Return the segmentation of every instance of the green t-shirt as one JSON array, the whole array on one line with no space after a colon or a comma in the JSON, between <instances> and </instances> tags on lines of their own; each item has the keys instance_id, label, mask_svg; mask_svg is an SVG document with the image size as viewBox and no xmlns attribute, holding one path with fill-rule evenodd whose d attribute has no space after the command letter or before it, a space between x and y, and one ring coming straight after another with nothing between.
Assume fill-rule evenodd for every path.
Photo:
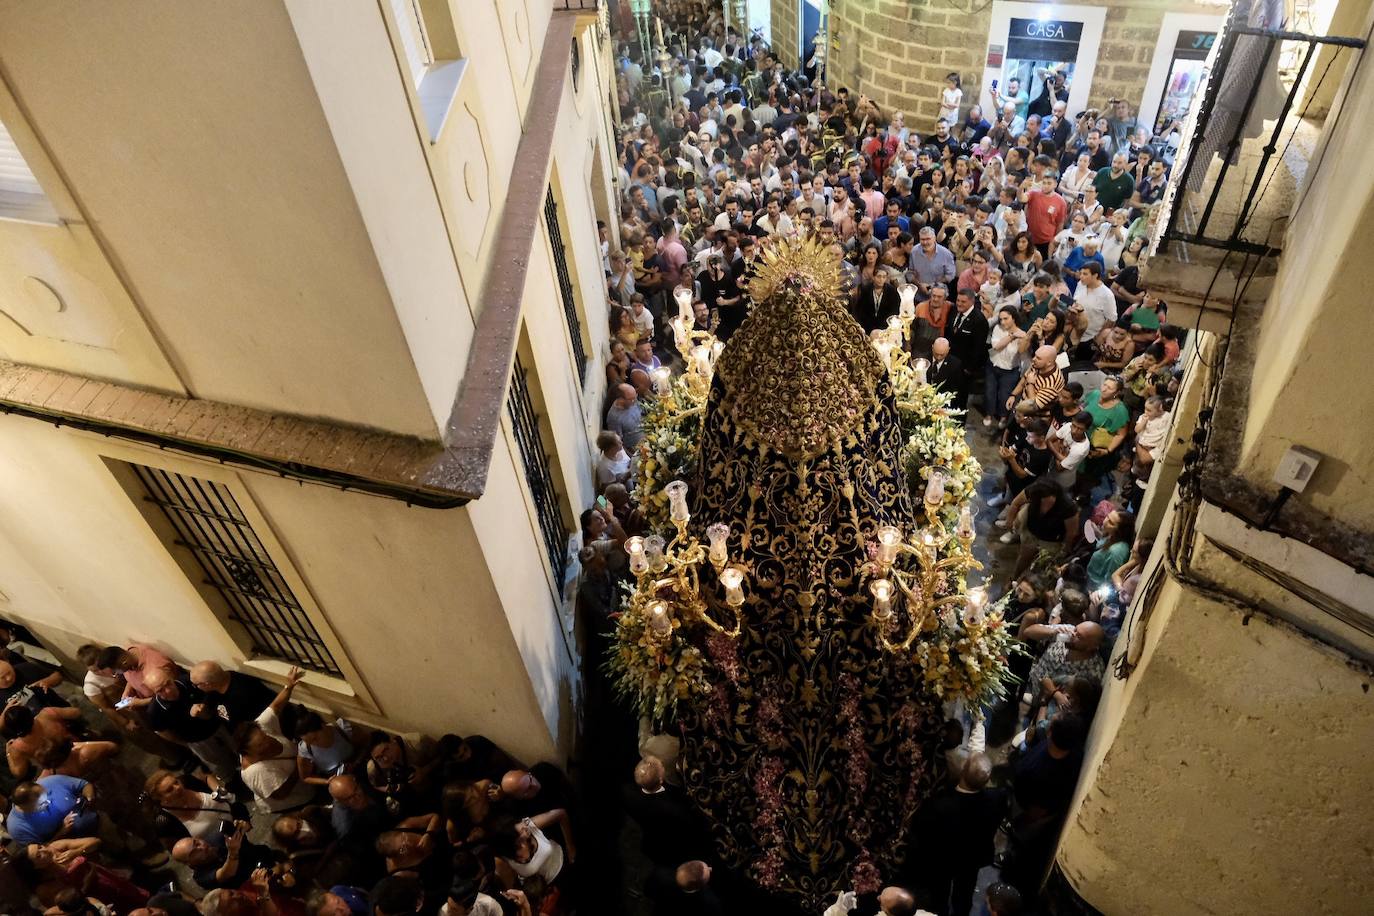
<instances>
[{"instance_id":1,"label":"green t-shirt","mask_svg":"<svg viewBox=\"0 0 1374 916\"><path fill-rule=\"evenodd\" d=\"M1049 293L1043 302L1036 300L1034 293L1027 293L1022 295L1023 310L1018 314L1018 324L1022 330L1028 330L1033 322L1046 316L1056 299L1053 293Z\"/></svg>"},{"instance_id":2,"label":"green t-shirt","mask_svg":"<svg viewBox=\"0 0 1374 916\"><path fill-rule=\"evenodd\" d=\"M1135 183L1130 172L1126 171L1116 178L1112 177L1110 168L1105 168L1098 171L1094 180L1094 185L1098 193L1098 198L1104 209L1113 210L1120 208L1123 203L1130 199L1135 189Z\"/></svg>"},{"instance_id":3,"label":"green t-shirt","mask_svg":"<svg viewBox=\"0 0 1374 916\"><path fill-rule=\"evenodd\" d=\"M1084 409L1093 416L1094 424L1094 429L1102 428L1113 435L1128 423L1130 418L1128 408L1119 400L1112 408L1103 408L1100 404L1100 390L1094 390L1085 397L1084 404Z\"/></svg>"},{"instance_id":4,"label":"green t-shirt","mask_svg":"<svg viewBox=\"0 0 1374 916\"><path fill-rule=\"evenodd\" d=\"M1093 591L1110 582L1111 575L1126 562L1130 555L1130 545L1124 541L1120 541L1094 551L1090 558L1087 568L1087 583L1089 591Z\"/></svg>"}]
</instances>

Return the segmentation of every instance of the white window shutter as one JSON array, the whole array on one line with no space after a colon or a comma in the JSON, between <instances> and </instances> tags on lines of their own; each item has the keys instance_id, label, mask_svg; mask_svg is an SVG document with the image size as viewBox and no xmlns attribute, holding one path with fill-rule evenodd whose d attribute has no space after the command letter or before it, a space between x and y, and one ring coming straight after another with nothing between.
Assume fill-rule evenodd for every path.
<instances>
[{"instance_id":1,"label":"white window shutter","mask_svg":"<svg viewBox=\"0 0 1374 916\"><path fill-rule=\"evenodd\" d=\"M42 195L42 189L15 144L8 130L0 122L0 192L6 192L37 195Z\"/></svg>"},{"instance_id":2,"label":"white window shutter","mask_svg":"<svg viewBox=\"0 0 1374 916\"><path fill-rule=\"evenodd\" d=\"M419 8L419 0L389 0L395 18L413 85L418 89L420 83L428 67L433 61Z\"/></svg>"}]
</instances>

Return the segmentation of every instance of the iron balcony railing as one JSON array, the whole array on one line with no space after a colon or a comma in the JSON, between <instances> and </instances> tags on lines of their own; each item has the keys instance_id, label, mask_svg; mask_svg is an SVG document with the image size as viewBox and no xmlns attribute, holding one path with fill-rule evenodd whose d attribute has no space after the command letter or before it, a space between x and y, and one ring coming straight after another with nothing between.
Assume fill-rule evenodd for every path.
<instances>
[{"instance_id":1,"label":"iron balcony railing","mask_svg":"<svg viewBox=\"0 0 1374 916\"><path fill-rule=\"evenodd\" d=\"M553 7L554 11L599 11L602 0L554 0Z\"/></svg>"},{"instance_id":2,"label":"iron balcony railing","mask_svg":"<svg viewBox=\"0 0 1374 916\"><path fill-rule=\"evenodd\" d=\"M1236 21L1238 5L1226 26L1212 62L1200 100L1185 127L1186 140L1175 161L1157 243L1179 242L1262 256L1278 255L1280 249L1245 233L1271 176L1270 162L1279 151L1283 133L1297 129L1288 121L1315 54L1322 45L1362 50L1366 43L1360 38L1312 35L1300 32L1249 27ZM1300 60L1280 108L1263 99L1266 75L1274 71L1282 42L1299 42ZM1242 169L1235 169L1242 144L1251 132L1246 128L1262 120L1275 122L1261 149L1259 161L1247 183ZM1240 195L1239 207L1217 207L1223 193ZM1208 187L1206 177L1215 155L1221 159L1215 179ZM1333 57L1317 83L1325 79L1337 57Z\"/></svg>"},{"instance_id":3,"label":"iron balcony railing","mask_svg":"<svg viewBox=\"0 0 1374 916\"><path fill-rule=\"evenodd\" d=\"M568 261L568 254L559 221L557 204L550 186L546 193L545 217L566 326L570 339L574 360L580 385L585 383L586 366L588 361Z\"/></svg>"},{"instance_id":4,"label":"iron balcony railing","mask_svg":"<svg viewBox=\"0 0 1374 916\"><path fill-rule=\"evenodd\" d=\"M561 589L567 566L567 544L569 533L564 522L549 453L545 450L539 415L535 409L528 382L528 373L517 354L512 368L511 383L507 397L507 406L523 467L524 475L535 507L537 522L551 568Z\"/></svg>"}]
</instances>

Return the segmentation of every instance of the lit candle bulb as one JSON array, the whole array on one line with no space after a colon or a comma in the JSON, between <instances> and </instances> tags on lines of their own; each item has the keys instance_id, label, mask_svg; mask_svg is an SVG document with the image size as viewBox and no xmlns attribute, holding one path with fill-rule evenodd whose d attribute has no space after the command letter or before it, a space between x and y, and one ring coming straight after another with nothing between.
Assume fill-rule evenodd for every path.
<instances>
[{"instance_id":1,"label":"lit candle bulb","mask_svg":"<svg viewBox=\"0 0 1374 916\"><path fill-rule=\"evenodd\" d=\"M720 572L719 579L726 592L726 601L731 607L738 608L743 604L745 599L742 589L744 574L740 568L731 566L726 568Z\"/></svg>"},{"instance_id":2,"label":"lit candle bulb","mask_svg":"<svg viewBox=\"0 0 1374 916\"><path fill-rule=\"evenodd\" d=\"M664 635L670 631L672 624L666 602L658 601L649 606L648 616L650 628L658 635Z\"/></svg>"},{"instance_id":3,"label":"lit candle bulb","mask_svg":"<svg viewBox=\"0 0 1374 916\"><path fill-rule=\"evenodd\" d=\"M638 536L634 536L626 540L625 549L629 556L630 571L637 576L641 575L648 571L650 564L645 552L645 538Z\"/></svg>"},{"instance_id":4,"label":"lit candle bulb","mask_svg":"<svg viewBox=\"0 0 1374 916\"><path fill-rule=\"evenodd\" d=\"M688 485L680 480L675 480L665 486L664 491L668 497L670 504L670 518L676 523L684 524L691 518L687 503Z\"/></svg>"},{"instance_id":5,"label":"lit candle bulb","mask_svg":"<svg viewBox=\"0 0 1374 916\"><path fill-rule=\"evenodd\" d=\"M891 341L882 337L874 339L873 345L882 359L885 366L890 368L891 353L894 347Z\"/></svg>"},{"instance_id":6,"label":"lit candle bulb","mask_svg":"<svg viewBox=\"0 0 1374 916\"><path fill-rule=\"evenodd\" d=\"M687 341L688 336L688 332L690 325L684 322L680 316L671 319L670 324L674 334L675 344L680 350Z\"/></svg>"},{"instance_id":7,"label":"lit candle bulb","mask_svg":"<svg viewBox=\"0 0 1374 916\"><path fill-rule=\"evenodd\" d=\"M883 526L877 532L877 560L883 564L890 564L895 561L898 546L901 540L901 532L899 528L892 526Z\"/></svg>"},{"instance_id":8,"label":"lit candle bulb","mask_svg":"<svg viewBox=\"0 0 1374 916\"><path fill-rule=\"evenodd\" d=\"M661 572L666 569L667 563L664 553L665 545L664 539L658 535L651 535L644 540L645 557L650 569L656 573Z\"/></svg>"},{"instance_id":9,"label":"lit candle bulb","mask_svg":"<svg viewBox=\"0 0 1374 916\"><path fill-rule=\"evenodd\" d=\"M671 391L670 370L666 367L661 367L652 371L652 375L654 383L655 393L660 397L667 397Z\"/></svg>"},{"instance_id":10,"label":"lit candle bulb","mask_svg":"<svg viewBox=\"0 0 1374 916\"><path fill-rule=\"evenodd\" d=\"M900 299L899 315L904 322L908 322L914 319L916 312L915 297L918 291L914 284L904 283L897 287Z\"/></svg>"},{"instance_id":11,"label":"lit candle bulb","mask_svg":"<svg viewBox=\"0 0 1374 916\"><path fill-rule=\"evenodd\" d=\"M729 533L729 526L724 523L717 522L707 528L706 533L709 543L709 558L712 564L719 569L724 566L727 560L727 541Z\"/></svg>"},{"instance_id":12,"label":"lit candle bulb","mask_svg":"<svg viewBox=\"0 0 1374 916\"><path fill-rule=\"evenodd\" d=\"M708 377L711 373L711 351L709 347L704 345L699 345L691 349L690 354L693 360L693 365L696 372L703 377Z\"/></svg>"},{"instance_id":13,"label":"lit candle bulb","mask_svg":"<svg viewBox=\"0 0 1374 916\"><path fill-rule=\"evenodd\" d=\"M922 531L920 541L922 548L929 552L933 552L936 545L936 538L933 532L928 529Z\"/></svg>"},{"instance_id":14,"label":"lit candle bulb","mask_svg":"<svg viewBox=\"0 0 1374 916\"><path fill-rule=\"evenodd\" d=\"M876 579L871 582L869 587L874 599L874 606L875 616L881 620L891 619L892 614L891 604L892 590L892 583L886 579Z\"/></svg>"},{"instance_id":15,"label":"lit candle bulb","mask_svg":"<svg viewBox=\"0 0 1374 916\"><path fill-rule=\"evenodd\" d=\"M929 362L923 358L919 358L912 363L912 368L916 373L918 383L923 385L927 383L927 370L929 366Z\"/></svg>"},{"instance_id":16,"label":"lit candle bulb","mask_svg":"<svg viewBox=\"0 0 1374 916\"><path fill-rule=\"evenodd\" d=\"M945 478L943 474L937 471L932 473L925 490L924 501L929 506L938 506L943 503L945 495Z\"/></svg>"},{"instance_id":17,"label":"lit candle bulb","mask_svg":"<svg viewBox=\"0 0 1374 916\"><path fill-rule=\"evenodd\" d=\"M679 313L678 317L682 319L685 325L689 328L693 326L694 322L694 315L692 307L692 300L693 296L692 291L686 288L680 287L674 291L674 297L679 309Z\"/></svg>"},{"instance_id":18,"label":"lit candle bulb","mask_svg":"<svg viewBox=\"0 0 1374 916\"><path fill-rule=\"evenodd\" d=\"M975 537L975 528L973 511L970 505L966 503L961 509L956 530L957 535L961 540L970 541Z\"/></svg>"},{"instance_id":19,"label":"lit candle bulb","mask_svg":"<svg viewBox=\"0 0 1374 916\"><path fill-rule=\"evenodd\" d=\"M966 621L976 624L981 623L985 616L987 600L987 592L981 586L968 590L965 615Z\"/></svg>"},{"instance_id":20,"label":"lit candle bulb","mask_svg":"<svg viewBox=\"0 0 1374 916\"><path fill-rule=\"evenodd\" d=\"M887 329L889 333L897 335L899 340L903 323L901 318L897 316L890 316L886 322Z\"/></svg>"},{"instance_id":21,"label":"lit candle bulb","mask_svg":"<svg viewBox=\"0 0 1374 916\"><path fill-rule=\"evenodd\" d=\"M711 345L712 365L720 357L725 345L723 341L716 340Z\"/></svg>"}]
</instances>

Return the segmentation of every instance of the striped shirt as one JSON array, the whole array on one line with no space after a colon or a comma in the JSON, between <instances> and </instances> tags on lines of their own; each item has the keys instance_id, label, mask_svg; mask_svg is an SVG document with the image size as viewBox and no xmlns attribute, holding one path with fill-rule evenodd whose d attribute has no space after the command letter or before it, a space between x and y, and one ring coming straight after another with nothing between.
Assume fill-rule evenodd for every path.
<instances>
[{"instance_id":1,"label":"striped shirt","mask_svg":"<svg viewBox=\"0 0 1374 916\"><path fill-rule=\"evenodd\" d=\"M1055 401L1059 392L1065 388L1064 378L1057 364L1050 373L1042 373L1032 367L1025 374L1023 379L1024 383L1021 398L1026 399L1031 399L1043 410Z\"/></svg>"}]
</instances>

